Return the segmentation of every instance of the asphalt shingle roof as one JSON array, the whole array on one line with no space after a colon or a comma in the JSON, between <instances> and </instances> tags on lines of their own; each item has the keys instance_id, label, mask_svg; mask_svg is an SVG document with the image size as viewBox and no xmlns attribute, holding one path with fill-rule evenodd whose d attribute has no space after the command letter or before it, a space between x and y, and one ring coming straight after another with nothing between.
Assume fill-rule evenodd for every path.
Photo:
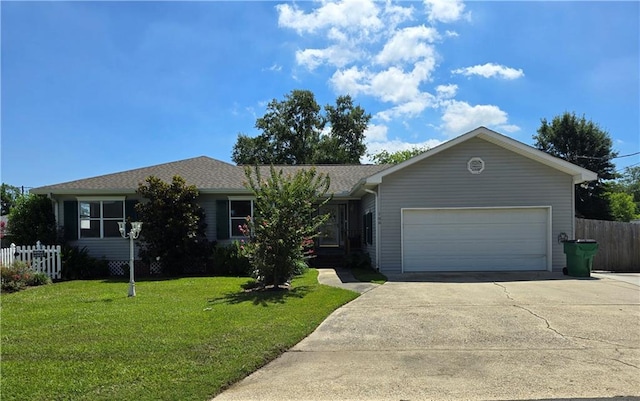
<instances>
[{"instance_id":1,"label":"asphalt shingle roof","mask_svg":"<svg viewBox=\"0 0 640 401\"><path fill-rule=\"evenodd\" d=\"M145 179L152 175L169 183L175 175L181 176L190 185L194 185L202 192L245 192L244 183L246 179L243 166L237 166L204 156L194 158L89 178L35 188L29 192L42 194L117 193L133 193ZM347 194L360 180L390 167L390 165L342 165L288 166L275 166L277 170L281 170L286 174L291 174L301 169L315 167L318 172L328 174L331 181L330 192L337 194ZM266 177L269 173L269 166L261 166L261 174Z\"/></svg>"}]
</instances>

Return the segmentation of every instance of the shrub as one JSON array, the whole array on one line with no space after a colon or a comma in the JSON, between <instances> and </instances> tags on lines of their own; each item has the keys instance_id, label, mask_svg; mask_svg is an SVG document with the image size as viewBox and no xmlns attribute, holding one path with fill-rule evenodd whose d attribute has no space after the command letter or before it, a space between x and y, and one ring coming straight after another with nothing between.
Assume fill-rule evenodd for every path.
<instances>
[{"instance_id":1,"label":"shrub","mask_svg":"<svg viewBox=\"0 0 640 401\"><path fill-rule=\"evenodd\" d=\"M167 183L156 177L150 176L144 182L139 184L137 193L149 201L139 203L135 206L139 219L143 224L139 245L141 258L146 261L159 260L164 274L173 275L178 275L204 267L211 248L205 232L206 226L204 209L200 207L197 201L199 194L195 185L187 185L184 179L178 176L174 176L171 183Z\"/></svg>"},{"instance_id":2,"label":"shrub","mask_svg":"<svg viewBox=\"0 0 640 401\"><path fill-rule=\"evenodd\" d=\"M0 266L0 277L1 285L0 285L2 292L14 292L19 291L29 286L37 286L51 283L50 278L44 273L33 271L29 265L25 262L20 261L16 261L9 266Z\"/></svg>"},{"instance_id":3,"label":"shrub","mask_svg":"<svg viewBox=\"0 0 640 401\"><path fill-rule=\"evenodd\" d=\"M248 182L245 186L255 195L254 208L255 214L242 228L244 235L250 239L241 249L251 262L254 271L253 276L265 286L279 286L305 270L307 259L313 250L313 238L317 237L321 226L329 216L316 214L319 207L331 200L326 195L329 188L329 177L323 174L318 174L315 169L299 170L293 175L284 175L281 169L278 173L272 165L269 176L264 180L258 167L253 171L247 166L245 172Z\"/></svg>"},{"instance_id":4,"label":"shrub","mask_svg":"<svg viewBox=\"0 0 640 401\"><path fill-rule=\"evenodd\" d=\"M242 244L238 241L235 241L230 244L225 246L216 245L213 252L213 275L230 276L249 276L251 272L251 266L247 256L242 255L241 248Z\"/></svg>"},{"instance_id":5,"label":"shrub","mask_svg":"<svg viewBox=\"0 0 640 401\"><path fill-rule=\"evenodd\" d=\"M35 244L38 240L46 244L55 242L57 238L57 229L51 200L45 196L39 195L27 195L29 196L20 197L11 211L8 218L9 240L19 245L31 244Z\"/></svg>"},{"instance_id":6,"label":"shrub","mask_svg":"<svg viewBox=\"0 0 640 401\"><path fill-rule=\"evenodd\" d=\"M109 275L108 261L102 259L98 259L89 255L86 247L80 248L76 246L63 245L61 250L62 270L61 272L63 279L71 280L80 279L88 279L106 277Z\"/></svg>"},{"instance_id":7,"label":"shrub","mask_svg":"<svg viewBox=\"0 0 640 401\"><path fill-rule=\"evenodd\" d=\"M50 284L52 281L50 277L46 274L42 272L35 272L31 278L31 280L26 284L29 286L38 286Z\"/></svg>"}]
</instances>

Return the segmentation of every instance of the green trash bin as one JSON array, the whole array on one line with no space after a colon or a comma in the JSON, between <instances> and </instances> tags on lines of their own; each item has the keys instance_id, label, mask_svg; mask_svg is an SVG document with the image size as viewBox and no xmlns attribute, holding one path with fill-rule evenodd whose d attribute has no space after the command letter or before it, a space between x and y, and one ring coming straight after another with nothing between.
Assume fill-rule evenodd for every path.
<instances>
[{"instance_id":1,"label":"green trash bin","mask_svg":"<svg viewBox=\"0 0 640 401\"><path fill-rule=\"evenodd\" d=\"M576 277L590 277L590 273L592 269L593 262L593 258L596 254L598 249L598 244L595 240L589 239L580 239L576 240L564 241L564 253L566 254L567 268L567 274Z\"/></svg>"}]
</instances>

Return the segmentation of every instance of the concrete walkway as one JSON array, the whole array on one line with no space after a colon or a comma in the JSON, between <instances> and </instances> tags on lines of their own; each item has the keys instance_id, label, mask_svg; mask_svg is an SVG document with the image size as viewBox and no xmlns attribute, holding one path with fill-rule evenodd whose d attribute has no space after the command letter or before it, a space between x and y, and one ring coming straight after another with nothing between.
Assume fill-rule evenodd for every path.
<instances>
[{"instance_id":1,"label":"concrete walkway","mask_svg":"<svg viewBox=\"0 0 640 401\"><path fill-rule=\"evenodd\" d=\"M435 275L400 277L369 290L355 300L334 312L312 334L278 358L216 397L215 401L236 400L546 400L640 400L640 286L619 280L598 277L576 279L553 273L520 274Z\"/></svg>"},{"instance_id":2,"label":"concrete walkway","mask_svg":"<svg viewBox=\"0 0 640 401\"><path fill-rule=\"evenodd\" d=\"M348 269L344 269L322 268L318 268L318 279L319 283L335 287L351 290L362 294L371 290L379 286L378 284L357 281Z\"/></svg>"}]
</instances>

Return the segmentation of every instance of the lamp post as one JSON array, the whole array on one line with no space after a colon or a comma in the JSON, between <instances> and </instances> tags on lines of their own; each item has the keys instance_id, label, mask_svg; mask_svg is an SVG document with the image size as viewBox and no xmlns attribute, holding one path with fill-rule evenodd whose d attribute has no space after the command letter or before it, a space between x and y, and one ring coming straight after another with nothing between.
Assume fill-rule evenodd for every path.
<instances>
[{"instance_id":1,"label":"lamp post","mask_svg":"<svg viewBox=\"0 0 640 401\"><path fill-rule=\"evenodd\" d=\"M142 228L142 222L131 222L131 230L127 235L126 230L126 222L118 222L119 230L122 237L130 239L130 260L129 264L130 276L128 296L131 297L135 297L136 295L135 289L134 272L134 240L138 238Z\"/></svg>"}]
</instances>

